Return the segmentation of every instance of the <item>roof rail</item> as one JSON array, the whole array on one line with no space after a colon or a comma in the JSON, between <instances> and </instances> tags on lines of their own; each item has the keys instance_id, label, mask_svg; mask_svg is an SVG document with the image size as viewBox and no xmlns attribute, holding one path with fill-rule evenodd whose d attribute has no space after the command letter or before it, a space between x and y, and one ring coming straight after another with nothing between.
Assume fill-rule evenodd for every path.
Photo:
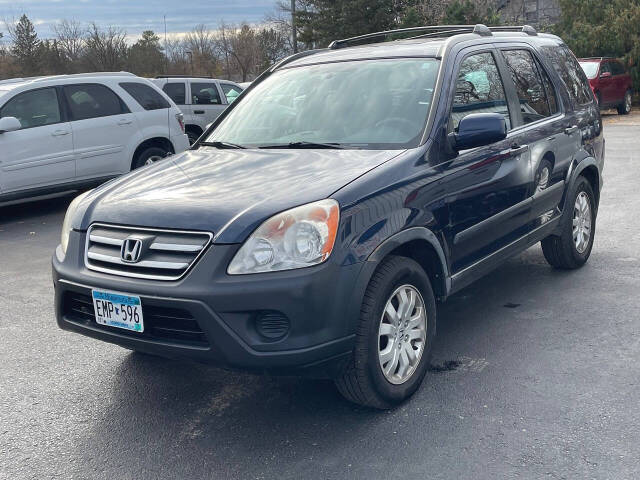
<instances>
[{"instance_id":1,"label":"roof rail","mask_svg":"<svg viewBox=\"0 0 640 480\"><path fill-rule=\"evenodd\" d=\"M8 79L4 80L0 80L0 85L7 84L27 82L31 82L35 83L40 82L44 82L52 79L83 78L89 77L114 76L131 76L135 77L138 75L128 72L121 71L123 72L97 72L73 74L67 74L44 76L38 76Z\"/></svg>"},{"instance_id":2,"label":"roof rail","mask_svg":"<svg viewBox=\"0 0 640 480\"><path fill-rule=\"evenodd\" d=\"M159 75L154 77L156 78L154 79L160 79L181 78L190 78L209 79L214 79L214 77L210 76L187 75Z\"/></svg>"},{"instance_id":3,"label":"roof rail","mask_svg":"<svg viewBox=\"0 0 640 480\"><path fill-rule=\"evenodd\" d=\"M265 71L268 72L273 72L279 68L289 63L294 61L317 53L323 50L321 49L314 49L312 50L308 50L296 53L282 59Z\"/></svg>"},{"instance_id":4,"label":"roof rail","mask_svg":"<svg viewBox=\"0 0 640 480\"><path fill-rule=\"evenodd\" d=\"M435 37L440 36L449 36L466 33L471 33L483 36L491 36L495 32L522 32L528 35L537 35L537 31L532 27L528 25L518 26L504 26L488 27L482 24L475 25L451 25L429 26L412 27L378 32L332 41L328 48L333 49L343 48L352 44L374 39L382 37L385 38L391 35L426 32L425 34L412 37L411 38Z\"/></svg>"},{"instance_id":5,"label":"roof rail","mask_svg":"<svg viewBox=\"0 0 640 480\"><path fill-rule=\"evenodd\" d=\"M39 77L25 77L23 78L14 78L2 80L0 80L0 85L16 83L19 83L33 80Z\"/></svg>"}]
</instances>

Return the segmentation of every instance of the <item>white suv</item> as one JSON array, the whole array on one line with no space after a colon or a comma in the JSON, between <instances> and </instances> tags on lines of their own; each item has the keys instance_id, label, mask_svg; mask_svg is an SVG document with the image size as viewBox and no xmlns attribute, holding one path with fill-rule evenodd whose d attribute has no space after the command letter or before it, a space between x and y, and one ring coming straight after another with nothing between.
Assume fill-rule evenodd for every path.
<instances>
[{"instance_id":1,"label":"white suv","mask_svg":"<svg viewBox=\"0 0 640 480\"><path fill-rule=\"evenodd\" d=\"M152 80L160 88L179 106L185 116L185 130L192 145L203 132L224 110L230 104L241 94L244 89L236 83L226 80L219 80L206 77L160 76Z\"/></svg>"},{"instance_id":2,"label":"white suv","mask_svg":"<svg viewBox=\"0 0 640 480\"><path fill-rule=\"evenodd\" d=\"M183 116L178 107L159 89L149 81L125 72L40 77L0 81L0 204L29 197L35 197L96 184L172 154L181 152L190 147L184 131Z\"/></svg>"}]
</instances>

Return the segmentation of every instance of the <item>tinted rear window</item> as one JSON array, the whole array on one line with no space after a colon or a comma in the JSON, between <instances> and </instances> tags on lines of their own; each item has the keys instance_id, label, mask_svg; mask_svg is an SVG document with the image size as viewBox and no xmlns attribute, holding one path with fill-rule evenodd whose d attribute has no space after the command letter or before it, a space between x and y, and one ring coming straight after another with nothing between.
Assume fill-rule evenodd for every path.
<instances>
[{"instance_id":1,"label":"tinted rear window","mask_svg":"<svg viewBox=\"0 0 640 480\"><path fill-rule=\"evenodd\" d=\"M543 51L551 61L552 65L563 81L573 102L577 104L586 104L591 102L593 98L587 79L584 72L567 46L563 45L545 46L541 47Z\"/></svg>"},{"instance_id":2,"label":"tinted rear window","mask_svg":"<svg viewBox=\"0 0 640 480\"><path fill-rule=\"evenodd\" d=\"M185 105L186 101L186 89L184 83L168 83L163 86L163 91L178 105Z\"/></svg>"},{"instance_id":3,"label":"tinted rear window","mask_svg":"<svg viewBox=\"0 0 640 480\"><path fill-rule=\"evenodd\" d=\"M170 104L163 98L161 94L149 86L141 83L133 82L124 82L119 85L128 93L146 110L153 110L169 108Z\"/></svg>"}]
</instances>

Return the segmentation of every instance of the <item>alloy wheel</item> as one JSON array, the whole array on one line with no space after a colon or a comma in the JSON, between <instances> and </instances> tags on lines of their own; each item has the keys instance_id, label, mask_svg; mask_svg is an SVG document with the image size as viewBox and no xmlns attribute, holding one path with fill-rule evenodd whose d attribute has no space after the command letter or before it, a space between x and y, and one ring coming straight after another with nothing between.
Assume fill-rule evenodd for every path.
<instances>
[{"instance_id":1,"label":"alloy wheel","mask_svg":"<svg viewBox=\"0 0 640 480\"><path fill-rule=\"evenodd\" d=\"M631 95L628 91L625 95L625 105L624 103L625 112L627 112L627 113L631 111L632 101Z\"/></svg>"},{"instance_id":2,"label":"alloy wheel","mask_svg":"<svg viewBox=\"0 0 640 480\"><path fill-rule=\"evenodd\" d=\"M406 284L401 286L395 290L387 301L380 322L378 338L378 356L380 366L385 377L390 383L398 385L406 382L412 376L420 362L425 347L427 335L427 321L425 305L421 294L414 286Z\"/></svg>"},{"instance_id":3,"label":"alloy wheel","mask_svg":"<svg viewBox=\"0 0 640 480\"><path fill-rule=\"evenodd\" d=\"M164 157L157 155L152 155L154 156L150 156L145 162L144 165L150 165L158 161L163 159Z\"/></svg>"},{"instance_id":4,"label":"alloy wheel","mask_svg":"<svg viewBox=\"0 0 640 480\"><path fill-rule=\"evenodd\" d=\"M587 195L583 190L578 195L574 206L573 227L573 238L576 249L580 254L584 253L587 249L591 238L592 226L591 208L589 199Z\"/></svg>"}]
</instances>

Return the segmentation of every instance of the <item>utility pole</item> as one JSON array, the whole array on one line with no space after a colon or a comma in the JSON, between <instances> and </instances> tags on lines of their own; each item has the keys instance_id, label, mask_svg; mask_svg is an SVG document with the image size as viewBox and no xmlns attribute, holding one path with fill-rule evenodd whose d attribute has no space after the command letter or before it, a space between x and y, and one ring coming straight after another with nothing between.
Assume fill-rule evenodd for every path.
<instances>
[{"instance_id":1,"label":"utility pole","mask_svg":"<svg viewBox=\"0 0 640 480\"><path fill-rule=\"evenodd\" d=\"M168 60L167 39L167 30L166 13L163 18L164 20L164 55L165 63L164 61L165 67L165 75L168 74Z\"/></svg>"},{"instance_id":2,"label":"utility pole","mask_svg":"<svg viewBox=\"0 0 640 480\"><path fill-rule=\"evenodd\" d=\"M295 17L296 9L296 0L291 0L291 18L292 34L292 38L293 52L296 53L298 52L297 39L297 34Z\"/></svg>"}]
</instances>

